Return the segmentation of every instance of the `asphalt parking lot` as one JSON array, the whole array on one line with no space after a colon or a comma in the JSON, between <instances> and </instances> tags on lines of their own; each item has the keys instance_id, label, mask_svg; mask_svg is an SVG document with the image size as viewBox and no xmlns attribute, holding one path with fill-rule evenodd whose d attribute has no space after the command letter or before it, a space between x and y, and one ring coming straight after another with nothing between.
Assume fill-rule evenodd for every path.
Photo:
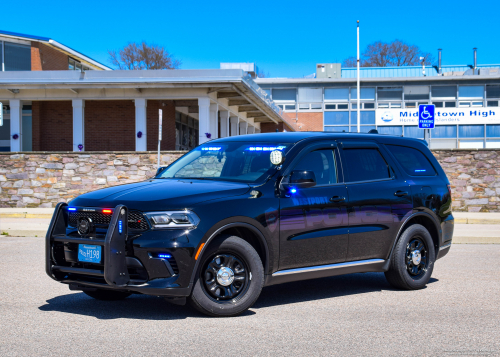
<instances>
[{"instance_id":1,"label":"asphalt parking lot","mask_svg":"<svg viewBox=\"0 0 500 357\"><path fill-rule=\"evenodd\" d=\"M103 302L91 299L82 293L70 291L66 286L53 281L44 272L44 243L42 238L1 237L0 242L0 269L2 273L0 295L0 356L35 355L113 355L122 356L153 355L255 356L268 355L370 355L399 356L404 355L427 356L500 356L500 245L453 245L450 253L436 264L433 276L427 288L419 291L399 291L391 288L381 273L356 274L281 285L265 288L255 306L243 316L221 319L205 317L189 307L171 305L160 298L136 295L119 302Z\"/></svg>"}]
</instances>

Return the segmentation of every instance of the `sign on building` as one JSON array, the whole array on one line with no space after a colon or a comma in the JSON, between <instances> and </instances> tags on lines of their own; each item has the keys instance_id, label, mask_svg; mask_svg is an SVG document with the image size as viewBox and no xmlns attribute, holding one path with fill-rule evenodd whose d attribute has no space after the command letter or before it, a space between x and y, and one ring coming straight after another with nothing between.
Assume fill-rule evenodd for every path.
<instances>
[{"instance_id":1,"label":"sign on building","mask_svg":"<svg viewBox=\"0 0 500 357\"><path fill-rule=\"evenodd\" d=\"M485 107L473 108L435 108L434 115L434 125L450 125L463 124L467 125L474 124L500 124L500 109L496 108L483 108ZM409 125L419 126L419 109L376 109L376 126ZM427 109L431 106L427 104Z\"/></svg>"}]
</instances>

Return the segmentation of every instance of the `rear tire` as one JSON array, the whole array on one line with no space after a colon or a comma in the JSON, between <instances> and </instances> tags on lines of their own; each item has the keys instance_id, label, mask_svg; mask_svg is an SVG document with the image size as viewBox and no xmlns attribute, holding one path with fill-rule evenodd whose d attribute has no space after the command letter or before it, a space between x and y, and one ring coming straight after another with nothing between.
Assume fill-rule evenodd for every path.
<instances>
[{"instance_id":1,"label":"rear tire","mask_svg":"<svg viewBox=\"0 0 500 357\"><path fill-rule=\"evenodd\" d=\"M85 294L93 298L98 300L109 301L113 301L122 300L126 298L132 294L130 293L110 290L98 289L99 290L91 291L83 291Z\"/></svg>"},{"instance_id":2,"label":"rear tire","mask_svg":"<svg viewBox=\"0 0 500 357\"><path fill-rule=\"evenodd\" d=\"M222 236L210 243L207 250L203 255L198 268L192 293L189 299L190 304L201 313L211 316L220 317L226 317L239 315L251 307L259 297L264 283L264 269L259 255L249 243L236 236Z\"/></svg>"},{"instance_id":3,"label":"rear tire","mask_svg":"<svg viewBox=\"0 0 500 357\"><path fill-rule=\"evenodd\" d=\"M430 234L424 226L417 224L408 227L402 234L395 247L391 258L389 270L385 274L387 281L394 287L406 290L415 290L424 288L430 279L433 270L435 259L435 254L434 243Z\"/></svg>"}]
</instances>

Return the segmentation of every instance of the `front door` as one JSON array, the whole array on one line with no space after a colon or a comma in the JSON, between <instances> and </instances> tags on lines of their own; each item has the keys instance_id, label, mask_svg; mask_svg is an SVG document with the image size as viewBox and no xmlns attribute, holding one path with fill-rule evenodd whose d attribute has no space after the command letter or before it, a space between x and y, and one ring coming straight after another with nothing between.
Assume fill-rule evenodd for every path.
<instances>
[{"instance_id":1,"label":"front door","mask_svg":"<svg viewBox=\"0 0 500 357\"><path fill-rule=\"evenodd\" d=\"M340 176L337 167L339 159L337 150L331 144L304 150L300 155L297 162L293 164L291 170L287 170L288 175L292 170L300 170L313 171L315 175L317 184L313 187L301 189L297 189L295 193L284 194L280 199L280 257L279 270L343 262L346 258L348 243L347 192Z\"/></svg>"},{"instance_id":2,"label":"front door","mask_svg":"<svg viewBox=\"0 0 500 357\"><path fill-rule=\"evenodd\" d=\"M348 142L343 144L342 153L342 160L348 197L349 225L349 246L347 256L347 261L353 261L371 259L383 259L387 258L404 219L412 213L412 198L409 184L393 170L390 164L388 155L384 155L384 149L375 143L364 143Z\"/></svg>"}]
</instances>

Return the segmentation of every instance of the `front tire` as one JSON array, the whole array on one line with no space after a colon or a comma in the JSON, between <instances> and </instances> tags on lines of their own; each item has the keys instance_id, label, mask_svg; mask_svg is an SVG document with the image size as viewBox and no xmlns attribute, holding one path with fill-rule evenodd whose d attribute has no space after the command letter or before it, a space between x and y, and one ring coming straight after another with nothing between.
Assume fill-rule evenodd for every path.
<instances>
[{"instance_id":1,"label":"front tire","mask_svg":"<svg viewBox=\"0 0 500 357\"><path fill-rule=\"evenodd\" d=\"M435 259L435 254L434 243L430 234L424 226L417 224L408 227L402 234L395 247L392 255L389 269L385 274L387 281L394 287L406 290L415 290L424 288L430 279L433 270Z\"/></svg>"},{"instance_id":2,"label":"front tire","mask_svg":"<svg viewBox=\"0 0 500 357\"><path fill-rule=\"evenodd\" d=\"M189 299L191 305L199 311L209 316L226 317L239 315L251 307L258 298L264 284L264 271L261 259L253 247L247 242L237 236L221 236L212 242L203 256L198 269L192 293Z\"/></svg>"},{"instance_id":3,"label":"front tire","mask_svg":"<svg viewBox=\"0 0 500 357\"><path fill-rule=\"evenodd\" d=\"M99 289L98 289L94 291L83 291L85 294L93 298L98 300L109 301L113 301L122 300L126 298L132 294L130 293L129 293L118 291Z\"/></svg>"}]
</instances>

